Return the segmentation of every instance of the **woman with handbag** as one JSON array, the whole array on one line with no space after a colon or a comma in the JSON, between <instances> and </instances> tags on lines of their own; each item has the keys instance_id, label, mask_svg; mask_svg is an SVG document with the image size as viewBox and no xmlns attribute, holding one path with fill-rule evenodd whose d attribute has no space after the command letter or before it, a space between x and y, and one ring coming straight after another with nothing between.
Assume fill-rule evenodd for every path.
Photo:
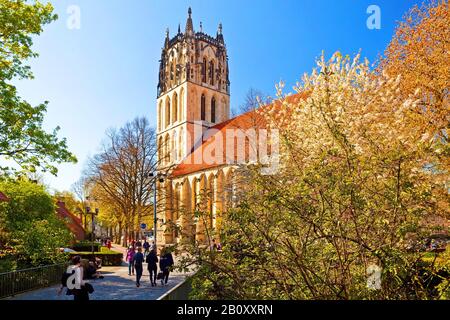
<instances>
[{"instance_id":1,"label":"woman with handbag","mask_svg":"<svg viewBox=\"0 0 450 320\"><path fill-rule=\"evenodd\" d=\"M136 286L139 287L140 287L140 281L143 271L143 267L144 257L142 253L142 248L140 247L137 248L138 251L134 256L133 260L134 266L136 273Z\"/></svg>"},{"instance_id":2,"label":"woman with handbag","mask_svg":"<svg viewBox=\"0 0 450 320\"><path fill-rule=\"evenodd\" d=\"M168 283L168 280L171 269L174 264L174 261L171 252L166 248L164 248L161 253L160 260L160 269L162 273L161 284L163 286Z\"/></svg>"},{"instance_id":3,"label":"woman with handbag","mask_svg":"<svg viewBox=\"0 0 450 320\"><path fill-rule=\"evenodd\" d=\"M151 284L152 286L156 286L157 274L157 268L158 258L156 254L156 250L151 250L148 254L146 258L146 262L148 265L148 269L150 277Z\"/></svg>"},{"instance_id":4,"label":"woman with handbag","mask_svg":"<svg viewBox=\"0 0 450 320\"><path fill-rule=\"evenodd\" d=\"M135 271L133 263L134 256L135 254L135 250L133 246L131 245L130 245L127 251L126 257L126 261L128 262L129 273L128 274L130 277L133 273L134 276Z\"/></svg>"},{"instance_id":5,"label":"woman with handbag","mask_svg":"<svg viewBox=\"0 0 450 320\"><path fill-rule=\"evenodd\" d=\"M74 301L89 301L89 293L92 293L94 290L92 286L84 280L84 273L83 268L81 265L81 257L77 255L72 258L72 265L68 267L62 278L62 286L58 291L58 295L60 295L64 287L68 287L66 295L74 295ZM69 281L71 282L70 287L69 286Z\"/></svg>"}]
</instances>

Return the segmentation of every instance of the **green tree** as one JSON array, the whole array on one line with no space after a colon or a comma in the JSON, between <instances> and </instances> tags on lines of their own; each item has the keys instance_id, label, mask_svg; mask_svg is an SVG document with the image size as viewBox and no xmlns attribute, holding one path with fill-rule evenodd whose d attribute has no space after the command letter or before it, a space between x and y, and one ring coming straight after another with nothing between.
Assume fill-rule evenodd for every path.
<instances>
[{"instance_id":1,"label":"green tree","mask_svg":"<svg viewBox=\"0 0 450 320\"><path fill-rule=\"evenodd\" d=\"M21 166L24 170L34 172L38 169L56 174L57 170L53 163L70 162L76 162L75 156L68 151L66 139L59 139L57 135L59 127L48 133L42 129L42 125L48 102L33 106L19 96L15 86L10 83L14 79L32 79L33 75L30 68L26 63L30 58L38 57L38 54L32 51L32 36L40 34L43 30L43 26L57 19L51 4L43 4L39 1L9 0L0 0L0 133L0 159L12 160ZM10 169L6 167L0 167L1 171L6 171Z\"/></svg>"},{"instance_id":2,"label":"green tree","mask_svg":"<svg viewBox=\"0 0 450 320\"><path fill-rule=\"evenodd\" d=\"M4 269L7 262L14 261L14 263L7 268L21 268L31 266L54 263L60 261L65 257L59 253L59 247L66 247L74 238L61 219L57 217L55 210L55 203L52 197L42 186L24 179L12 180L0 181L0 189L5 191L11 201L0 204L0 230L3 231L0 238L0 256L4 262L0 267Z\"/></svg>"},{"instance_id":3,"label":"green tree","mask_svg":"<svg viewBox=\"0 0 450 320\"><path fill-rule=\"evenodd\" d=\"M55 192L54 196L55 200L59 200L65 203L65 207L72 213L80 217L80 213L83 213L84 206L82 202L78 200L72 192L68 191L64 191L58 192L60 191L56 192Z\"/></svg>"}]
</instances>

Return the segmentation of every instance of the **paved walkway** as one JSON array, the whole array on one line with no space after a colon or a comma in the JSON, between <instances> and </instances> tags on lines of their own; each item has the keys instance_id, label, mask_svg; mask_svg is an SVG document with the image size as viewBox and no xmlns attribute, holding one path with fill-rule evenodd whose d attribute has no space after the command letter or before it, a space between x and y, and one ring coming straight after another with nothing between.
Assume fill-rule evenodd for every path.
<instances>
[{"instance_id":1,"label":"paved walkway","mask_svg":"<svg viewBox=\"0 0 450 320\"><path fill-rule=\"evenodd\" d=\"M144 272L141 281L141 285L138 289L135 284L135 276L128 276L128 267L124 262L122 266L114 267L108 267L104 266L100 270L105 279L92 280L88 281L93 285L95 291L90 296L90 300L155 300L157 299L181 282L186 278L186 274L174 272L170 273L169 281L166 286L162 286L159 280L157 281L158 287L151 287L146 264L144 264ZM25 293L9 298L13 300L73 300L73 296L66 296L64 290L60 297L56 293L60 285L50 287L37 290ZM113 246L113 250L122 252L126 249L118 246Z\"/></svg>"}]
</instances>

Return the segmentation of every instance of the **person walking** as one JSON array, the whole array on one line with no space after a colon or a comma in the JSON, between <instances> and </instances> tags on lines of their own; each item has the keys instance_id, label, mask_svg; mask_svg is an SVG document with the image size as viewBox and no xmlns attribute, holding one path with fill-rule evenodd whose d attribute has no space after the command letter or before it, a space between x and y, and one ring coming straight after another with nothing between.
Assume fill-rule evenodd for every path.
<instances>
[{"instance_id":1,"label":"person walking","mask_svg":"<svg viewBox=\"0 0 450 320\"><path fill-rule=\"evenodd\" d=\"M140 281L143 271L143 267L144 257L142 253L142 248L140 247L137 248L138 251L134 256L133 260L136 273L136 286L139 287L140 287Z\"/></svg>"},{"instance_id":2,"label":"person walking","mask_svg":"<svg viewBox=\"0 0 450 320\"><path fill-rule=\"evenodd\" d=\"M212 239L211 250L212 251L217 251L218 247L216 243L216 240L214 239Z\"/></svg>"},{"instance_id":3,"label":"person walking","mask_svg":"<svg viewBox=\"0 0 450 320\"><path fill-rule=\"evenodd\" d=\"M150 244L149 244L146 239L143 244L144 252L144 256L146 257L149 253Z\"/></svg>"},{"instance_id":4,"label":"person walking","mask_svg":"<svg viewBox=\"0 0 450 320\"><path fill-rule=\"evenodd\" d=\"M152 243L149 248L150 251L155 250L156 253L156 246L154 241L152 241Z\"/></svg>"},{"instance_id":5,"label":"person walking","mask_svg":"<svg viewBox=\"0 0 450 320\"><path fill-rule=\"evenodd\" d=\"M94 291L92 285L84 281L84 272L83 268L81 264L81 257L77 255L72 258L72 265L68 267L63 275L62 280L62 286L58 291L58 295L60 295L64 287L68 287L67 295L74 295L74 301L89 301L89 293L92 293ZM70 278L72 282L70 289L68 284ZM73 280L70 276L74 275Z\"/></svg>"},{"instance_id":6,"label":"person walking","mask_svg":"<svg viewBox=\"0 0 450 320\"><path fill-rule=\"evenodd\" d=\"M169 249L165 248L164 248L161 253L160 260L160 269L163 275L162 280L161 278L161 283L163 286L168 283L168 280L171 269L174 264L173 256L172 255Z\"/></svg>"},{"instance_id":7,"label":"person walking","mask_svg":"<svg viewBox=\"0 0 450 320\"><path fill-rule=\"evenodd\" d=\"M136 248L141 247L142 247L142 244L140 240L137 240L135 243Z\"/></svg>"},{"instance_id":8,"label":"person walking","mask_svg":"<svg viewBox=\"0 0 450 320\"><path fill-rule=\"evenodd\" d=\"M129 270L129 274L128 275L130 276L135 274L135 269L133 264L133 260L135 255L135 250L133 246L131 245L130 245L127 251L126 260L128 263Z\"/></svg>"},{"instance_id":9,"label":"person walking","mask_svg":"<svg viewBox=\"0 0 450 320\"><path fill-rule=\"evenodd\" d=\"M150 277L151 284L152 286L156 286L157 274L157 268L158 258L156 252L156 250L151 250L148 254L146 258L146 261Z\"/></svg>"}]
</instances>

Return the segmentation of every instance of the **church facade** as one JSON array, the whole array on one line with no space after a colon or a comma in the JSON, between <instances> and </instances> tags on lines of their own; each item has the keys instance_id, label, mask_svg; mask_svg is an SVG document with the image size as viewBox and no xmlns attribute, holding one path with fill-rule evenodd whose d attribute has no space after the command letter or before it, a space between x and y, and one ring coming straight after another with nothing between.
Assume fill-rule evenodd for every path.
<instances>
[{"instance_id":1,"label":"church facade","mask_svg":"<svg viewBox=\"0 0 450 320\"><path fill-rule=\"evenodd\" d=\"M244 129L255 127L254 114L249 113L230 119L230 85L227 50L222 32L222 25L219 24L215 38L203 32L201 22L199 31L195 31L192 18L192 12L189 7L187 22L183 33L180 26L176 35L171 38L167 29L164 46L161 55L157 93L157 125L158 171L166 173L166 179L157 186L157 242L166 246L192 240L206 244L220 231L223 213L236 202L237 178L236 171L240 169L235 160L240 157L239 150L247 148L243 156L247 160L249 152L248 142L242 133Z\"/></svg>"}]
</instances>

